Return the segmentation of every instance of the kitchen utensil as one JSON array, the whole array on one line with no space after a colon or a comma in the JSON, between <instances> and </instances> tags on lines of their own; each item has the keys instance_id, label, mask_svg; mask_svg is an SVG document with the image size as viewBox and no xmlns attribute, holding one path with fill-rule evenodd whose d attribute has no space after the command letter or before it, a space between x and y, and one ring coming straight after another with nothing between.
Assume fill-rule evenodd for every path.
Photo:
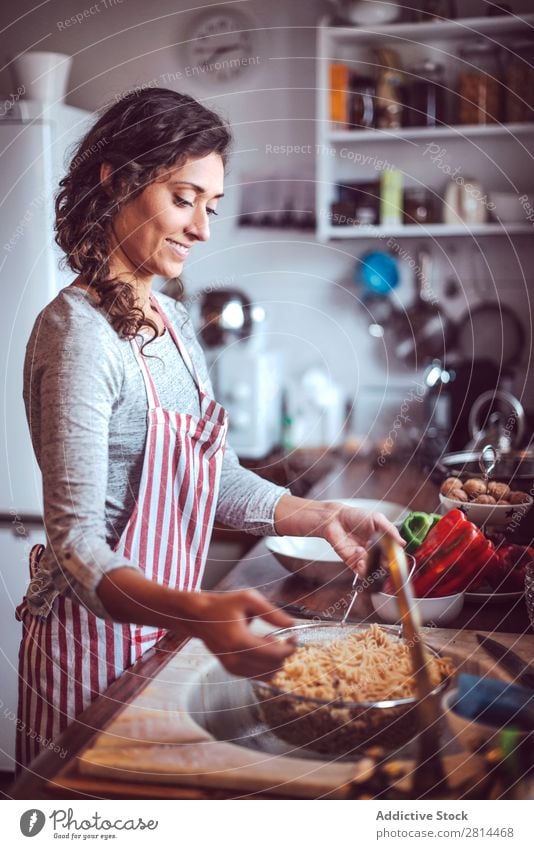
<instances>
[{"instance_id":1,"label":"kitchen utensil","mask_svg":"<svg viewBox=\"0 0 534 849\"><path fill-rule=\"evenodd\" d=\"M428 625L440 627L449 624L455 620L463 608L465 594L462 592L447 596L432 598L414 598L414 604L423 625ZM400 620L400 612L396 596L384 592L372 593L371 600L374 609L381 619L391 624L397 624Z\"/></svg>"},{"instance_id":2,"label":"kitchen utensil","mask_svg":"<svg viewBox=\"0 0 534 849\"><path fill-rule=\"evenodd\" d=\"M396 750L413 738L418 732L418 722L416 712L418 697L357 703L346 702L341 700L331 701L284 692L268 681L252 680L251 685L258 701L258 707L261 717L277 736L297 747L305 747L331 757L354 753L358 750L378 746L391 750ZM346 639L351 633L361 633L371 627L365 624L315 623L298 625L275 632L271 636L283 639L293 638L299 646L327 644L335 640ZM438 698L448 684L444 681L432 690L431 696ZM383 630L396 637L399 630L382 626ZM436 657L438 652L429 647L425 651Z\"/></svg>"},{"instance_id":3,"label":"kitchen utensil","mask_svg":"<svg viewBox=\"0 0 534 849\"><path fill-rule=\"evenodd\" d=\"M512 482L519 489L527 490L534 486L534 448L527 448L522 450L514 450L502 455L494 473L494 479L508 483ZM479 468L478 461L480 452L471 450L448 453L444 454L436 464L435 469L441 479L453 476L469 478L477 475Z\"/></svg>"},{"instance_id":4,"label":"kitchen utensil","mask_svg":"<svg viewBox=\"0 0 534 849\"><path fill-rule=\"evenodd\" d=\"M534 665L525 663L519 655L507 647L491 638L479 634L475 635L479 644L489 654L513 676L515 682L534 691Z\"/></svg>"},{"instance_id":5,"label":"kitchen utensil","mask_svg":"<svg viewBox=\"0 0 534 849\"><path fill-rule=\"evenodd\" d=\"M481 443L489 442L496 452L495 460L492 471L500 461L502 455L510 452L512 448L516 448L522 442L525 426L525 411L520 401L507 391L497 389L484 392L475 401L470 411L468 421L472 442L467 448L472 447L476 449Z\"/></svg>"},{"instance_id":6,"label":"kitchen utensil","mask_svg":"<svg viewBox=\"0 0 534 849\"><path fill-rule=\"evenodd\" d=\"M398 262L392 255L384 251L371 250L362 255L356 265L354 275L355 282L359 283L363 290L364 298L368 295L377 295L387 297L398 286L400 279Z\"/></svg>"},{"instance_id":7,"label":"kitchen utensil","mask_svg":"<svg viewBox=\"0 0 534 849\"><path fill-rule=\"evenodd\" d=\"M463 686L450 689L442 696L442 708L457 741L470 751L474 751L489 743L497 745L502 728L515 723L499 723L499 711L505 717L507 713L513 717L520 712L522 717L522 722L534 724L534 710L528 706L528 690L510 685L506 686L503 682L485 678L478 678L472 675L461 675L460 680ZM527 736L529 730L518 731L520 736ZM495 721L491 721L493 713ZM508 709L504 710L506 704Z\"/></svg>"},{"instance_id":8,"label":"kitchen utensil","mask_svg":"<svg viewBox=\"0 0 534 849\"><path fill-rule=\"evenodd\" d=\"M499 458L499 453L495 447L491 444L486 444L481 450L479 460L479 465L482 472L484 481L487 483L491 474L495 468Z\"/></svg>"},{"instance_id":9,"label":"kitchen utensil","mask_svg":"<svg viewBox=\"0 0 534 849\"><path fill-rule=\"evenodd\" d=\"M472 359L473 357L489 359L497 364L501 370L506 367L518 363L525 349L525 332L522 324L513 308L499 302L488 303L486 302L470 307L456 325L451 336L450 345L455 348L459 356Z\"/></svg>"},{"instance_id":10,"label":"kitchen utensil","mask_svg":"<svg viewBox=\"0 0 534 849\"><path fill-rule=\"evenodd\" d=\"M253 329L252 308L248 295L237 289L227 288L222 288L211 291L207 291L202 295L200 309L200 336L205 346L209 348L224 346L241 339L245 339L249 337Z\"/></svg>"},{"instance_id":11,"label":"kitchen utensil","mask_svg":"<svg viewBox=\"0 0 534 849\"><path fill-rule=\"evenodd\" d=\"M355 574L352 584L352 595L351 600L345 611L340 623L343 625L346 623L353 606L358 595L357 585L359 576Z\"/></svg>"},{"instance_id":12,"label":"kitchen utensil","mask_svg":"<svg viewBox=\"0 0 534 849\"><path fill-rule=\"evenodd\" d=\"M423 247L419 247L416 256L416 296L412 305L406 310L396 309L389 325L391 333L392 347L396 357L412 367L420 367L430 360L437 358L444 359L447 349L449 330L449 323L440 310L432 290L432 278L433 264L431 254Z\"/></svg>"},{"instance_id":13,"label":"kitchen utensil","mask_svg":"<svg viewBox=\"0 0 534 849\"><path fill-rule=\"evenodd\" d=\"M447 782L439 752L438 720L439 716L427 665L427 657L420 633L420 617L414 603L411 587L407 579L408 573L406 555L398 543L386 533L374 542L375 553L379 548L385 555L401 613L402 628L410 648L412 663L418 697L417 713L420 732L418 757L414 774L413 791L417 798L423 796L430 790L435 791L439 788L445 789ZM370 555L368 559L369 569L373 564L373 559Z\"/></svg>"}]
</instances>

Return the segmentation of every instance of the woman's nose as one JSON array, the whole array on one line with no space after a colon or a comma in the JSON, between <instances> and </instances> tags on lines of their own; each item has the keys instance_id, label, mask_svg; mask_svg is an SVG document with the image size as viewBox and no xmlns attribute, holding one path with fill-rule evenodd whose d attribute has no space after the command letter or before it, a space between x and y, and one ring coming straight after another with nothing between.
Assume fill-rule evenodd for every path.
<instances>
[{"instance_id":1,"label":"woman's nose","mask_svg":"<svg viewBox=\"0 0 534 849\"><path fill-rule=\"evenodd\" d=\"M209 217L207 211L199 207L193 211L192 217L190 222L186 228L186 232L201 241L205 241L210 238Z\"/></svg>"}]
</instances>

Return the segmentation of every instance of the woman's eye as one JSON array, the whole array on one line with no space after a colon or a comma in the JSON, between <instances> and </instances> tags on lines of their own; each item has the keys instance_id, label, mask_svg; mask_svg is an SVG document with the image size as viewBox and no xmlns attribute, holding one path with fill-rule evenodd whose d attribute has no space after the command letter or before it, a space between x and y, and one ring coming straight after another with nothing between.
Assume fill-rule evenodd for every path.
<instances>
[{"instance_id":1,"label":"woman's eye","mask_svg":"<svg viewBox=\"0 0 534 849\"><path fill-rule=\"evenodd\" d=\"M177 206L182 207L193 207L193 203L190 202L178 196L174 196L174 202Z\"/></svg>"},{"instance_id":2,"label":"woman's eye","mask_svg":"<svg viewBox=\"0 0 534 849\"><path fill-rule=\"evenodd\" d=\"M211 208L208 207L207 210L208 215L218 215L218 214L215 209Z\"/></svg>"}]
</instances>

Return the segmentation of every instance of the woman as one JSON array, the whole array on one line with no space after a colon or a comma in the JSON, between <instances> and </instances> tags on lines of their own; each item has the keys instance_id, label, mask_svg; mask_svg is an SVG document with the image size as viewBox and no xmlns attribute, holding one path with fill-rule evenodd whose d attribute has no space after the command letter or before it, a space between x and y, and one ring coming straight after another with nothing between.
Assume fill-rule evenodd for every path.
<instances>
[{"instance_id":1,"label":"woman","mask_svg":"<svg viewBox=\"0 0 534 849\"><path fill-rule=\"evenodd\" d=\"M375 530L397 532L381 514L368 515L346 506L303 500L241 468L233 451L226 444L227 418L224 409L214 400L205 362L183 305L150 289L154 275L178 278L191 247L209 238L209 220L223 195L223 177L231 134L219 117L189 97L164 89L130 92L104 113L78 146L56 200L56 239L77 277L39 314L26 350L24 399L34 448L42 472L47 545L32 549L28 592L16 611L24 626L21 646L17 762L26 764L168 630L202 639L230 672L247 676L265 675L279 667L294 646L253 635L249 622L257 616L277 627L291 624L289 617L252 590L225 593L199 592L214 517L255 534L319 535L325 537L354 569L363 560L365 543Z\"/></svg>"}]
</instances>

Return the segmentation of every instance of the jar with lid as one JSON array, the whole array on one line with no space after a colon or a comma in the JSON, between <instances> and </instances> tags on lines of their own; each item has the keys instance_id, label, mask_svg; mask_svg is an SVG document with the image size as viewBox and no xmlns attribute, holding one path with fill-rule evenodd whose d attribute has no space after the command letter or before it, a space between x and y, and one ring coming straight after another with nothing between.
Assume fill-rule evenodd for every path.
<instances>
[{"instance_id":1,"label":"jar with lid","mask_svg":"<svg viewBox=\"0 0 534 849\"><path fill-rule=\"evenodd\" d=\"M417 187L404 190L403 222L407 225L424 224L436 223L436 208L432 196L429 191L424 188Z\"/></svg>"},{"instance_id":2,"label":"jar with lid","mask_svg":"<svg viewBox=\"0 0 534 849\"><path fill-rule=\"evenodd\" d=\"M511 46L512 56L505 70L506 90L505 121L512 123L533 121L534 108L534 46L533 42L515 44Z\"/></svg>"},{"instance_id":3,"label":"jar with lid","mask_svg":"<svg viewBox=\"0 0 534 849\"><path fill-rule=\"evenodd\" d=\"M497 123L502 119L502 89L499 81L502 77L501 70L500 51L492 44L485 42L475 42L460 51L460 58L464 60L465 70L459 74L457 87L458 105L458 123L464 125L477 125Z\"/></svg>"},{"instance_id":4,"label":"jar with lid","mask_svg":"<svg viewBox=\"0 0 534 849\"><path fill-rule=\"evenodd\" d=\"M403 75L400 65L400 58L396 51L388 48L381 48L374 51L380 64L376 85L376 126L381 129L399 129L402 124L402 93Z\"/></svg>"},{"instance_id":5,"label":"jar with lid","mask_svg":"<svg viewBox=\"0 0 534 849\"><path fill-rule=\"evenodd\" d=\"M445 88L443 80L443 67L427 58L422 64L412 68L410 72L412 81L404 87L404 98L403 125L409 127L425 126L429 127L441 125L446 121L445 108Z\"/></svg>"}]
</instances>

